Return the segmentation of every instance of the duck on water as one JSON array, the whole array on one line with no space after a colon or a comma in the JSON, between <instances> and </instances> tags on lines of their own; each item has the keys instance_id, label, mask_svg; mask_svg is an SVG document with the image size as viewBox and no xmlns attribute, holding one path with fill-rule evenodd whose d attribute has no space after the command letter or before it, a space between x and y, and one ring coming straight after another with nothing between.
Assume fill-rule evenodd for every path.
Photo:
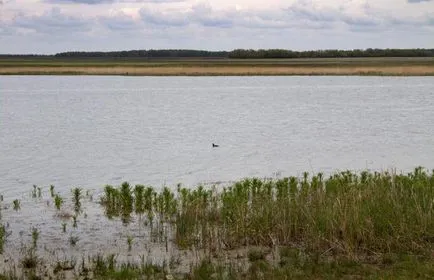
<instances>
[{"instance_id":1,"label":"duck on water","mask_svg":"<svg viewBox=\"0 0 434 280\"><path fill-rule=\"evenodd\" d=\"M212 143L212 147L215 148L215 147L219 147L219 145Z\"/></svg>"}]
</instances>

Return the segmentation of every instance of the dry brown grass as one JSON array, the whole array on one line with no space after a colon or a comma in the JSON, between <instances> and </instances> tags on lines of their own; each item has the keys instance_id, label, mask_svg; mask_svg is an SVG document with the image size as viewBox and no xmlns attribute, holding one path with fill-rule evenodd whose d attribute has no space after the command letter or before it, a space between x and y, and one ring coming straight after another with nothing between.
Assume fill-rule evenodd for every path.
<instances>
[{"instance_id":1,"label":"dry brown grass","mask_svg":"<svg viewBox=\"0 0 434 280\"><path fill-rule=\"evenodd\" d=\"M224 75L388 75L415 76L434 75L434 66L428 65L373 66L347 66L343 67L329 66L318 67L312 66L259 66L175 66L153 67L136 67L130 66L108 67L77 66L55 67L46 66L30 67L12 67L0 68L0 74L5 75L109 75L129 75L152 76L201 76Z\"/></svg>"}]
</instances>

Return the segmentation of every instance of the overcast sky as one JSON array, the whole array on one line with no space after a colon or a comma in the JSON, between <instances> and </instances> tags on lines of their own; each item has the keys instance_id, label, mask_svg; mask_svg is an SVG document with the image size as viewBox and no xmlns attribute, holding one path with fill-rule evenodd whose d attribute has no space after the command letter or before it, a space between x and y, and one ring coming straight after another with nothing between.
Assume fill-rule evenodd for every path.
<instances>
[{"instance_id":1,"label":"overcast sky","mask_svg":"<svg viewBox=\"0 0 434 280\"><path fill-rule=\"evenodd\" d=\"M281 48L297 50L318 49L391 48L434 48L434 0L219 0L23 0L0 0L0 53L54 53L63 51L82 50L90 51L99 50L105 51L110 50L186 48L213 50L231 50L237 48Z\"/></svg>"}]
</instances>

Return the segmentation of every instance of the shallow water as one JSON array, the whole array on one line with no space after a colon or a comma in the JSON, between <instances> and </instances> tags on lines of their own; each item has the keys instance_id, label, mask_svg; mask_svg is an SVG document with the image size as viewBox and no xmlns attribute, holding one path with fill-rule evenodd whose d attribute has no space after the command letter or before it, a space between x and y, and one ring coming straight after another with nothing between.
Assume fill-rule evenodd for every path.
<instances>
[{"instance_id":1,"label":"shallow water","mask_svg":"<svg viewBox=\"0 0 434 280\"><path fill-rule=\"evenodd\" d=\"M327 172L345 169L387 169L408 170L420 164L431 169L434 152L434 78L430 77L164 77L37 76L0 76L0 192L10 200L29 190L33 184L44 185L54 184L59 192L68 192L72 186L80 186L90 189L99 189L105 184L119 184L123 181L159 186L181 182L187 185L214 182L225 182L249 176L300 175L302 171ZM219 144L220 148L212 148L212 142Z\"/></svg>"}]
</instances>

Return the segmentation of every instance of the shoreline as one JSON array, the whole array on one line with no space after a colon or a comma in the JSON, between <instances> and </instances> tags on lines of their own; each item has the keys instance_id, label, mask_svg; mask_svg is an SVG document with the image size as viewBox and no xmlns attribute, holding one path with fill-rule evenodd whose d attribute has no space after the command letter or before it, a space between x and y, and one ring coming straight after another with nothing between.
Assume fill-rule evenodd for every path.
<instances>
[{"instance_id":1,"label":"shoreline","mask_svg":"<svg viewBox=\"0 0 434 280\"><path fill-rule=\"evenodd\" d=\"M161 66L157 67L141 66L117 66L113 67L101 66L60 66L18 66L0 67L0 75L107 75L130 76L434 76L434 66L418 65L392 66L287 66L218 66Z\"/></svg>"}]
</instances>

